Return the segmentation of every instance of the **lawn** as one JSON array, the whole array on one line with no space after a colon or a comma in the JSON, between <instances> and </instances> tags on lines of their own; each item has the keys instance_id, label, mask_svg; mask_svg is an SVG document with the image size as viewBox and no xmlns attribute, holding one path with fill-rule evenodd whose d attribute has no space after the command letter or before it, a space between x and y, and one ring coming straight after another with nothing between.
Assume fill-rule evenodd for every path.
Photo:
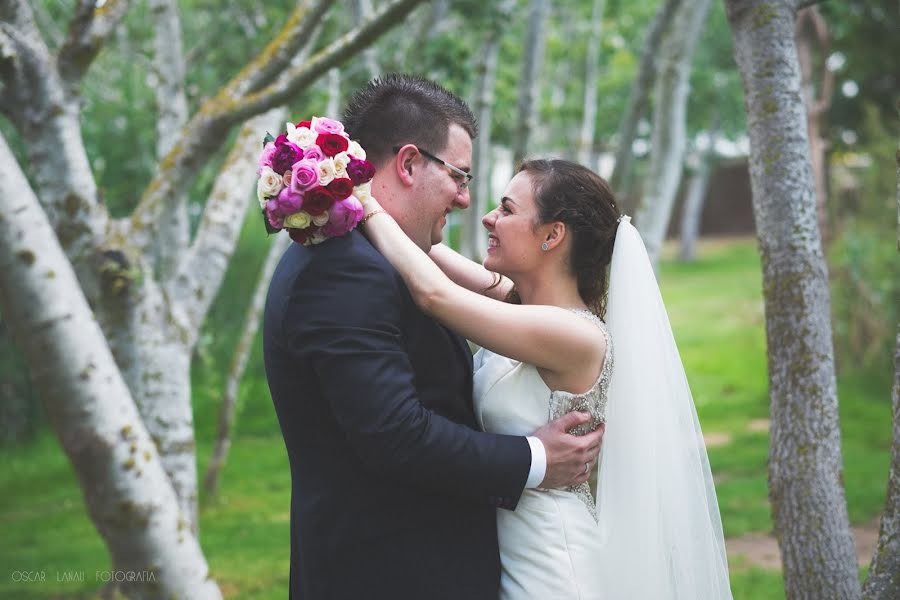
<instances>
[{"instance_id":1,"label":"lawn","mask_svg":"<svg viewBox=\"0 0 900 600\"><path fill-rule=\"evenodd\" d=\"M705 433L719 440L709 450L727 537L772 531L766 485L767 435L764 422L768 411L764 323L759 262L752 239L705 241L697 262L683 265L666 259L661 268L662 289ZM290 481L286 456L262 375L258 340L239 398L236 435L217 500L202 499L201 541L214 576L229 599L283 599L287 596ZM109 558L102 541L87 518L75 478L53 435L45 432L27 446L0 451L0 532L0 598L20 600L93 597L102 584L98 579L109 567ZM876 374L847 373L838 377L846 490L850 515L854 524L872 523L883 505L890 449L890 372ZM196 357L193 376L200 470L204 469L210 453L222 380L244 311L241 300L249 297L264 250L261 241L245 232L223 290L212 311ZM735 599L783 599L780 572L760 569L740 556L729 556ZM22 571L44 575L44 581L19 581ZM84 573L83 581L64 581L71 574Z\"/></svg>"}]
</instances>

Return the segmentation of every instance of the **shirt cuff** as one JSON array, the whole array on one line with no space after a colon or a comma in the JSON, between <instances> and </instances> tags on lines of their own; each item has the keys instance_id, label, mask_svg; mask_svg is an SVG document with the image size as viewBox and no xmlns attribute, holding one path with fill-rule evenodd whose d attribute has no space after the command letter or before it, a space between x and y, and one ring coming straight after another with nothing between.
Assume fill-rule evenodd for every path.
<instances>
[{"instance_id":1,"label":"shirt cuff","mask_svg":"<svg viewBox=\"0 0 900 600\"><path fill-rule=\"evenodd\" d=\"M537 488L545 478L547 463L546 452L543 443L536 437L528 436L526 438L529 444L531 451L531 464L528 477L526 481L525 488Z\"/></svg>"}]
</instances>

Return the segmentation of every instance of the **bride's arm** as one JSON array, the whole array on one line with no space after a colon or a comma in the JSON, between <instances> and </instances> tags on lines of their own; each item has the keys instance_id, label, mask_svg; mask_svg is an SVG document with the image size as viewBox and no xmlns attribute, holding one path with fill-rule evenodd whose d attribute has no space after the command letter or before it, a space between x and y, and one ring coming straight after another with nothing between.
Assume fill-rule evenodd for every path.
<instances>
[{"instance_id":1,"label":"bride's arm","mask_svg":"<svg viewBox=\"0 0 900 600\"><path fill-rule=\"evenodd\" d=\"M512 288L512 283L509 279L498 274L487 270L482 265L463 256L444 244L436 244L431 249L428 255L453 282L471 291L499 300L505 300Z\"/></svg>"},{"instance_id":2,"label":"bride's arm","mask_svg":"<svg viewBox=\"0 0 900 600\"><path fill-rule=\"evenodd\" d=\"M391 216L373 203L366 207L369 215L363 227L366 236L400 273L418 306L448 327L472 341L496 353L564 375L591 369L600 364L605 354L605 347L598 343L598 329L586 326L582 318L562 308L542 305L518 305L501 302L466 289L452 282L428 256L406 236Z\"/></svg>"}]
</instances>

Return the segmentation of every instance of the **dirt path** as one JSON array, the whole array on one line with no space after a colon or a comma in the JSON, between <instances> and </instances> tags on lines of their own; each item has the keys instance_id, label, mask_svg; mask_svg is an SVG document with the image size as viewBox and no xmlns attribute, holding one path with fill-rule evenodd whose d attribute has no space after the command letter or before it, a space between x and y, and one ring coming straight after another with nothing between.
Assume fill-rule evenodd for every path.
<instances>
[{"instance_id":1,"label":"dirt path","mask_svg":"<svg viewBox=\"0 0 900 600\"><path fill-rule=\"evenodd\" d=\"M736 564L742 564L748 567L756 567L769 570L781 570L781 557L776 538L772 534L750 533L739 537L726 539L726 548L729 560ZM869 565L877 542L879 518L871 523L851 528L860 565ZM711 432L703 434L707 447L715 447L727 445L733 440L731 434L723 432ZM769 419L754 419L749 422L746 429L757 432L768 431Z\"/></svg>"},{"instance_id":2,"label":"dirt path","mask_svg":"<svg viewBox=\"0 0 900 600\"><path fill-rule=\"evenodd\" d=\"M781 570L781 562L780 553L775 536L756 533L752 533L735 538L726 538L726 550L730 561L734 564L742 564L748 567L756 567L769 570ZM879 521L870 524L854 527L852 529L860 565L869 566L877 540Z\"/></svg>"}]
</instances>

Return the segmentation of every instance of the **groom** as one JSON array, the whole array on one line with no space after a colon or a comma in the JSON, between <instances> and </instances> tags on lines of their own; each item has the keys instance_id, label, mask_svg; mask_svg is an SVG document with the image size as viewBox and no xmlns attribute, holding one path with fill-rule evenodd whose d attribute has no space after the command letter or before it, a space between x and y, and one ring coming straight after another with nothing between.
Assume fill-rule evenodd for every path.
<instances>
[{"instance_id":1,"label":"groom","mask_svg":"<svg viewBox=\"0 0 900 600\"><path fill-rule=\"evenodd\" d=\"M346 235L309 248L293 243L281 260L271 282L265 311L264 350L267 378L289 456L292 477L290 597L294 600L347 599L497 599L500 573L495 508L514 510L525 487L561 487L579 480L598 457L601 430L580 438L565 431L591 418L575 412L541 428L531 438L478 433L472 402L472 358L467 342L421 312L413 302L399 275L358 230ZM441 240L446 214L469 205L467 186L475 121L464 101L430 81L405 75L392 75L372 82L352 99L344 117L346 129L362 146L377 169L372 192L412 239L425 250ZM414 144L419 152L396 154L395 147Z\"/></svg>"}]
</instances>

